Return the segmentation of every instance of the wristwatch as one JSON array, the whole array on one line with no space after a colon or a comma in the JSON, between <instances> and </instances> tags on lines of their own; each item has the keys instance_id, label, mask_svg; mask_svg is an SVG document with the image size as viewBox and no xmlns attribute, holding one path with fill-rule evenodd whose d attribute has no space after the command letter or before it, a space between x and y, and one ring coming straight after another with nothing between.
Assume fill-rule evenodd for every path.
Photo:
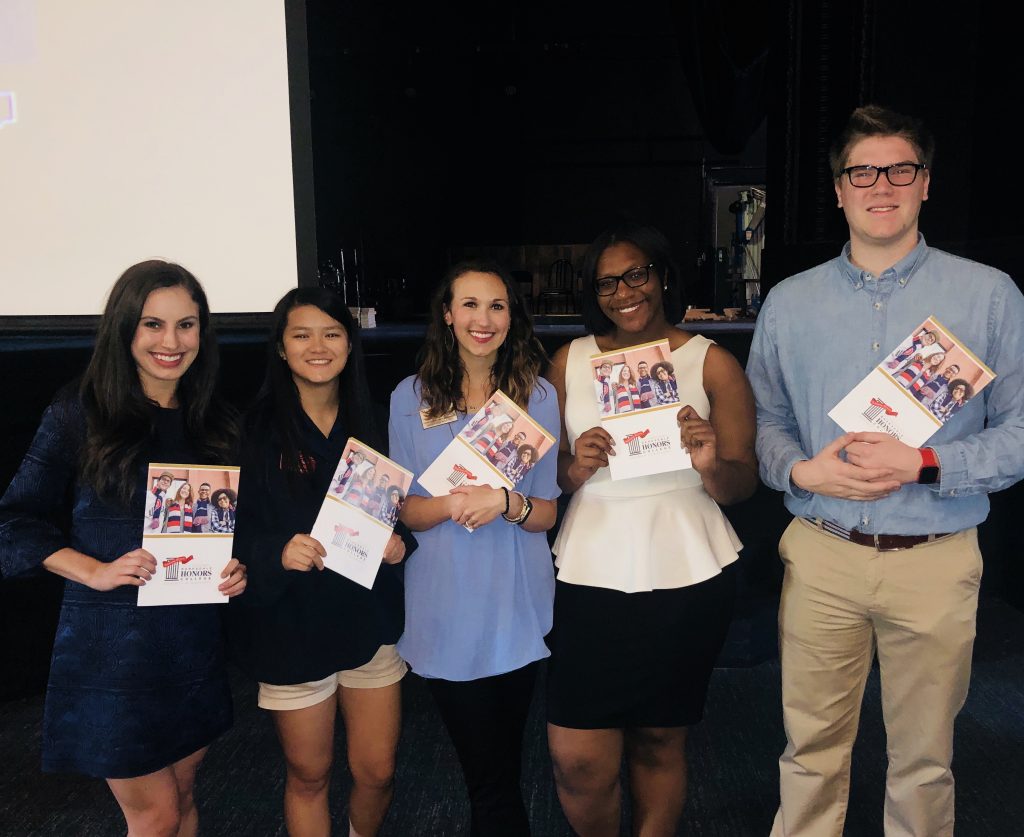
<instances>
[{"instance_id":1,"label":"wristwatch","mask_svg":"<svg viewBox=\"0 0 1024 837\"><path fill-rule=\"evenodd\" d=\"M922 464L918 474L917 483L927 485L935 484L939 481L940 473L940 467L938 458L933 448L927 447L919 449L922 460Z\"/></svg>"}]
</instances>

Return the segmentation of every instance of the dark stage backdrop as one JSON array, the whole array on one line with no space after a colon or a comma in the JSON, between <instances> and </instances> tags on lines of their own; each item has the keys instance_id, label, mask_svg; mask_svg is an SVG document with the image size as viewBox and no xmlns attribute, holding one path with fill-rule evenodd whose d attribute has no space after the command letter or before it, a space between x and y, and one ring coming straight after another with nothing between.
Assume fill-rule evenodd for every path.
<instances>
[{"instance_id":1,"label":"dark stage backdrop","mask_svg":"<svg viewBox=\"0 0 1024 837\"><path fill-rule=\"evenodd\" d=\"M836 255L847 234L842 212L837 207L827 160L828 145L856 106L874 102L923 117L936 136L937 146L928 201L923 206L920 226L930 244L1002 269L1020 283L1024 274L1024 249L1011 173L1018 140L1014 80L1018 74L1019 53L1014 28L1006 25L1004 7L989 0L980 0L946 13L933 4L908 0L853 0L849 2L791 0L776 9L769 106L772 129L768 149L768 191L771 198L766 259L766 286Z\"/></svg>"}]
</instances>

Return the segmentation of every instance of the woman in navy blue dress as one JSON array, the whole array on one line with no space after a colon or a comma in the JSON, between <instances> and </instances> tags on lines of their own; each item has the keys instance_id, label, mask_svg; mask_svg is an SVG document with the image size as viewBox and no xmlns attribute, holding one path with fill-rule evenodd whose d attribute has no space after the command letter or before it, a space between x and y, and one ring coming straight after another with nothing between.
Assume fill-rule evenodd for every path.
<instances>
[{"instance_id":1,"label":"woman in navy blue dress","mask_svg":"<svg viewBox=\"0 0 1024 837\"><path fill-rule=\"evenodd\" d=\"M180 266L152 260L128 268L112 289L99 327L93 357L79 384L65 387L50 405L21 467L0 502L0 566L7 577L43 568L67 579L48 683L43 730L43 769L49 771L70 771L105 778L124 814L130 835L195 835L199 819L192 799L193 776L210 742L231 725L231 702L223 661L217 605L137 607L137 589L151 578L157 562L140 544L147 511L147 465L148 461L231 463L238 426L232 411L214 396L217 350L205 294L194 276ZM223 570L220 590L231 597L245 590L245 568L233 558Z\"/></svg>"}]
</instances>

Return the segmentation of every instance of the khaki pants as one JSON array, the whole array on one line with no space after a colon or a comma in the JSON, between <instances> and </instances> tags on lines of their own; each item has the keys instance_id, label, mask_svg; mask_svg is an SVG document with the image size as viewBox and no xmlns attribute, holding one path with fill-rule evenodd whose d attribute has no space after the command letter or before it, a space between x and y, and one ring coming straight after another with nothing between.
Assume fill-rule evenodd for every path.
<instances>
[{"instance_id":1,"label":"khaki pants","mask_svg":"<svg viewBox=\"0 0 1024 837\"><path fill-rule=\"evenodd\" d=\"M786 748L780 759L780 805L771 834L775 837L837 837L842 834L849 794L851 750L857 731L865 683L876 648L880 667L881 693L888 757L884 818L886 836L940 837L954 833L954 785L951 767L954 719L967 698L982 561L975 528L906 550L879 552L830 535L798 518L786 529L779 548L785 567L779 622Z\"/></svg>"}]
</instances>

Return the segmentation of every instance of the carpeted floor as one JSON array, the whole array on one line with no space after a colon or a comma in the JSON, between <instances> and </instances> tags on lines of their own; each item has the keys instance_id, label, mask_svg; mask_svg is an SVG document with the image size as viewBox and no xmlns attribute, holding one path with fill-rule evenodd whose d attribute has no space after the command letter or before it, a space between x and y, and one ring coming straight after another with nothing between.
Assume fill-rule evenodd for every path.
<instances>
[{"instance_id":1,"label":"carpeted floor","mask_svg":"<svg viewBox=\"0 0 1024 837\"><path fill-rule=\"evenodd\" d=\"M750 837L767 834L777 801L776 760L783 744L778 663L773 661L748 668L722 668L713 677L705 721L691 733L689 752L691 771L690 799L679 834L715 837ZM957 837L1007 837L1024 834L1024 614L995 599L985 599L981 605L972 689L956 731ZM39 772L39 731L42 697L0 704L0 836L51 835L66 837L121 835L125 832L115 803L102 782L65 775L46 775ZM280 801L284 769L269 718L255 708L254 687L236 676L236 726L214 745L198 777L198 792L203 835L284 835ZM467 806L457 763L422 683L410 676L405 685L405 711L394 802L383 832L387 835L457 835L467 833ZM876 671L869 682L857 748L846 835L880 835L885 763L884 743ZM544 738L540 699L531 716L524 759L525 792L535 836L569 835L554 792ZM348 783L339 733L339 764L332 787L336 834L345 835L344 800Z\"/></svg>"}]
</instances>

